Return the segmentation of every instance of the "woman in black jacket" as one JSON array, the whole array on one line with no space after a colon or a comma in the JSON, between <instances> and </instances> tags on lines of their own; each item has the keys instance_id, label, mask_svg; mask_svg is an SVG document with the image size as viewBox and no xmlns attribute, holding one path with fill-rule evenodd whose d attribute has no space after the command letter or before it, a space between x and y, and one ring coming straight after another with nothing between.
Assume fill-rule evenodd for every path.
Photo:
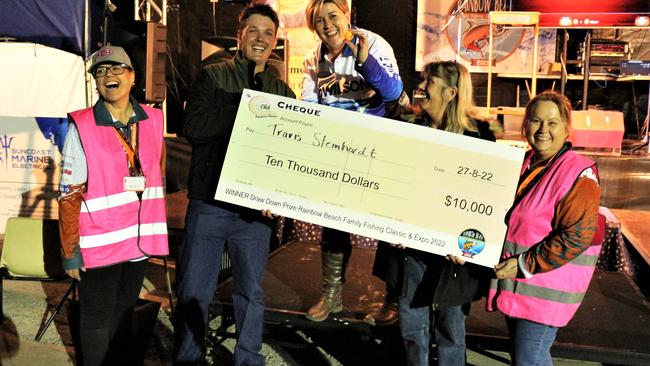
<instances>
[{"instance_id":1,"label":"woman in black jacket","mask_svg":"<svg viewBox=\"0 0 650 366\"><path fill-rule=\"evenodd\" d=\"M400 329L404 344L409 365L429 365L430 334L431 322L425 319L433 319L435 341L438 351L438 365L465 365L465 318L468 313L472 301L487 292L487 282L482 283L491 276L488 269L472 264L465 264L461 258L450 255L445 257L412 249L404 249L403 290L399 300ZM473 100L471 79L468 70L462 65L452 61L428 63L421 74L423 80L418 87L418 96L422 98L421 111L417 115L414 122L434 128L488 140L495 141L495 137L488 124L477 116Z\"/></svg>"}]
</instances>

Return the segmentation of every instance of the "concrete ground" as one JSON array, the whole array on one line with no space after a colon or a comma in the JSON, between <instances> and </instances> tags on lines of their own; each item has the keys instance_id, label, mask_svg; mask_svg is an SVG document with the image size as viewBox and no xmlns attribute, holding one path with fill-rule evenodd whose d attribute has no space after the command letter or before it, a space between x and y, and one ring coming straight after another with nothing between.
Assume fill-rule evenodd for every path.
<instances>
[{"instance_id":1,"label":"concrete ground","mask_svg":"<svg viewBox=\"0 0 650 366\"><path fill-rule=\"evenodd\" d=\"M0 332L0 365L74 365L75 349L70 325L71 315L74 311L66 302L39 342L33 340L41 323L45 322L69 286L70 282L50 282L3 280L3 314L4 318ZM173 334L169 314L169 309L162 266L153 261L148 264L147 275L140 297L145 301L137 309L136 322L145 326L139 326L140 331L135 342L150 338L149 347L143 346L146 351L145 365L171 365L171 359ZM148 328L150 333L153 328L153 336L146 335L147 331L142 332L142 328ZM153 281L160 281L162 288L157 288Z\"/></svg>"},{"instance_id":2,"label":"concrete ground","mask_svg":"<svg viewBox=\"0 0 650 366\"><path fill-rule=\"evenodd\" d=\"M26 365L41 366L74 365L74 348L68 319L69 309L66 304L39 343L33 340L48 307L53 308L67 288L67 284L41 282L4 280L3 311L5 317L0 334L0 365ZM349 333L345 331L318 331L277 326L269 326L266 330L263 351L269 366L292 365L395 365L394 344L387 341L390 337L376 338L361 334ZM150 262L141 297L162 305L156 317L152 335L147 349L144 365L171 365L171 353L173 336L162 268L159 262ZM232 353L235 342L231 336L218 336L210 346L210 359L217 365L232 365ZM483 366L508 365L508 354L501 352L490 352L478 350L468 350L468 364ZM555 359L555 365L601 365L596 363ZM211 324L214 329L220 325L220 318L215 318ZM140 313L144 314L151 311L151 306L146 305ZM234 333L234 328L230 327L227 332ZM138 317L145 318L146 314Z\"/></svg>"}]
</instances>

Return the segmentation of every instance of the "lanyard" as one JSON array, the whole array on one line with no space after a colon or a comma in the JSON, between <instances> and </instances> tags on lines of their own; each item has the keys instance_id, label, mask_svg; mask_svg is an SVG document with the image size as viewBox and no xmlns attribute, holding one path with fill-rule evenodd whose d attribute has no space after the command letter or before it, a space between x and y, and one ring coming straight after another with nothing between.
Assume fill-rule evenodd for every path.
<instances>
[{"instance_id":1,"label":"lanyard","mask_svg":"<svg viewBox=\"0 0 650 366\"><path fill-rule=\"evenodd\" d=\"M555 153L552 157L547 160L545 164L534 168L525 178L519 185L516 195L517 197L520 196L527 186L542 172L552 163L558 154L561 150Z\"/></svg>"},{"instance_id":2,"label":"lanyard","mask_svg":"<svg viewBox=\"0 0 650 366\"><path fill-rule=\"evenodd\" d=\"M542 166L540 166L535 168L533 171L528 174L524 180L520 184L517 191L516 196L519 196L522 192L538 174L546 168L546 165Z\"/></svg>"},{"instance_id":3,"label":"lanyard","mask_svg":"<svg viewBox=\"0 0 650 366\"><path fill-rule=\"evenodd\" d=\"M119 128L115 127L115 131L118 138L122 146L128 161L129 169L130 176L143 176L140 161L138 157L137 151L138 133L138 124L133 123L128 125L130 129L130 142L131 143L127 142L128 138Z\"/></svg>"}]
</instances>

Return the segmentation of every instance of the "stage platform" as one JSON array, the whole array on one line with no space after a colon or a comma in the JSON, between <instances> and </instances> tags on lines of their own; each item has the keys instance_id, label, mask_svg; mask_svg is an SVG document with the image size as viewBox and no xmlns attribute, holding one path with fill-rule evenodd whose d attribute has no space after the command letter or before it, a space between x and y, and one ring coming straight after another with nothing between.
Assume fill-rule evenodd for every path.
<instances>
[{"instance_id":1,"label":"stage platform","mask_svg":"<svg viewBox=\"0 0 650 366\"><path fill-rule=\"evenodd\" d=\"M275 251L270 257L263 285L267 310L265 320L270 325L283 325L288 327L326 330L334 332L347 330L367 333L372 337L381 337L387 330L370 327L361 321L365 314L383 302L383 283L370 274L375 250L354 247L347 275L347 281L344 287L344 310L321 323L315 323L304 319L305 310L319 299L320 277L320 253L318 245L312 242L293 242ZM584 302L575 317L568 326L560 330L552 351L555 357L623 365L649 365L650 359L650 305L629 277L620 273L597 270ZM475 349L504 351L508 349L507 329L502 315L498 312L487 313L483 301L477 301L473 305L467 324L469 348ZM226 314L231 312L231 284L229 280L220 284L215 309L221 309Z\"/></svg>"},{"instance_id":2,"label":"stage platform","mask_svg":"<svg viewBox=\"0 0 650 366\"><path fill-rule=\"evenodd\" d=\"M346 274L346 282L343 293L344 311L322 323L314 323L303 318L308 308L320 299L320 267L321 255L319 245L313 242L292 242L277 249L270 255L263 283L265 291L265 304L267 309L268 321L280 324L292 324L317 325L321 328L365 325L362 320L366 313L375 307L379 307L383 304L385 288L383 282L371 274L375 251L371 249L354 248ZM228 280L219 286L219 301L227 303L231 295L230 284Z\"/></svg>"},{"instance_id":3,"label":"stage platform","mask_svg":"<svg viewBox=\"0 0 650 366\"><path fill-rule=\"evenodd\" d=\"M611 209L612 212L619 222L621 229L623 235L635 249L643 260L650 266L650 211L629 210Z\"/></svg>"},{"instance_id":4,"label":"stage platform","mask_svg":"<svg viewBox=\"0 0 650 366\"><path fill-rule=\"evenodd\" d=\"M601 182L601 205L613 209L636 210L650 211L650 200L648 196L650 189L650 158L646 155L623 155L619 156L609 155L596 155L580 152L585 156L595 161L598 165Z\"/></svg>"}]
</instances>

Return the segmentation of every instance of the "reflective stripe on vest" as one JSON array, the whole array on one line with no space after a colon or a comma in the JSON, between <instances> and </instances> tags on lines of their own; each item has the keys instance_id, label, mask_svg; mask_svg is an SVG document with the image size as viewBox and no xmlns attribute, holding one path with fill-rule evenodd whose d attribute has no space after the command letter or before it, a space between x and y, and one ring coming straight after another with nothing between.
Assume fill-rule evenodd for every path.
<instances>
[{"instance_id":1,"label":"reflective stripe on vest","mask_svg":"<svg viewBox=\"0 0 650 366\"><path fill-rule=\"evenodd\" d=\"M138 196L133 192L120 192L120 193L92 199L86 200L81 207L81 212L87 213L100 211L106 209L112 208L131 203L138 202ZM142 201L148 200L165 198L164 197L163 187L152 187L150 188L146 188L142 195Z\"/></svg>"},{"instance_id":2,"label":"reflective stripe on vest","mask_svg":"<svg viewBox=\"0 0 650 366\"><path fill-rule=\"evenodd\" d=\"M499 290L515 292L515 286L518 294L526 296L535 297L547 300L559 302L566 304L573 304L580 303L584 297L584 293L580 292L576 293L561 291L525 283L517 282L510 280L504 280L499 282Z\"/></svg>"},{"instance_id":3,"label":"reflective stripe on vest","mask_svg":"<svg viewBox=\"0 0 650 366\"><path fill-rule=\"evenodd\" d=\"M573 265L578 265L592 267L596 265L599 256L599 252L594 255L590 254L591 250L587 250L569 262ZM519 246L514 243L506 242L503 247L504 253L522 253L526 251L530 247ZM513 255L509 255L509 257Z\"/></svg>"}]
</instances>

